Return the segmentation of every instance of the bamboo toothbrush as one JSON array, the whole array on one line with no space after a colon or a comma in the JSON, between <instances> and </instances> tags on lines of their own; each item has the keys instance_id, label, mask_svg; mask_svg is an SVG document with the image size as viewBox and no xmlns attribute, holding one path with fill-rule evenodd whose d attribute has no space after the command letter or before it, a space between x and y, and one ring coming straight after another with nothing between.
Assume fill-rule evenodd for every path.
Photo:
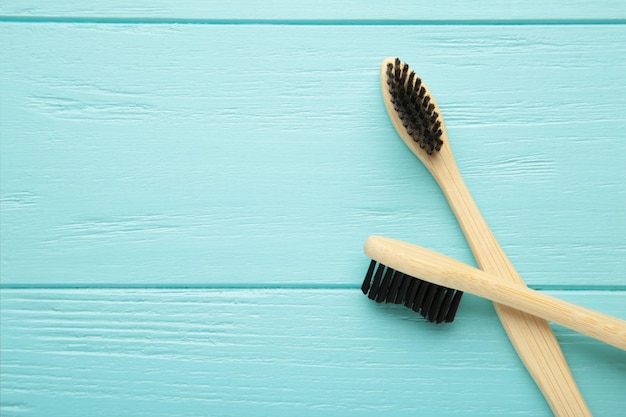
<instances>
[{"instance_id":1,"label":"bamboo toothbrush","mask_svg":"<svg viewBox=\"0 0 626 417\"><path fill-rule=\"evenodd\" d=\"M477 207L462 178L451 151L440 110L436 102L419 77L397 58L388 58L381 63L381 85L385 106L396 131L408 147L421 161L431 173L444 193L460 225L480 268L510 283L525 285L499 245ZM546 399L554 414L558 416L592 416L576 384L558 343L548 324L545 320L495 302L495 309L516 351Z\"/></svg>"},{"instance_id":2,"label":"bamboo toothbrush","mask_svg":"<svg viewBox=\"0 0 626 417\"><path fill-rule=\"evenodd\" d=\"M403 273L404 278L415 281L417 286L424 285L426 281L444 288L448 291L458 291L467 292L561 325L626 351L626 321L583 307L567 302L521 285L503 281L497 277L439 253L406 242L379 236L370 236L365 243L365 252L372 260L374 267L368 270L367 281L389 274ZM442 298L435 298L430 304L429 310L432 315L447 314L447 307ZM375 285L370 287L385 292L385 286ZM398 298L409 298L409 293L398 294Z\"/></svg>"}]
</instances>

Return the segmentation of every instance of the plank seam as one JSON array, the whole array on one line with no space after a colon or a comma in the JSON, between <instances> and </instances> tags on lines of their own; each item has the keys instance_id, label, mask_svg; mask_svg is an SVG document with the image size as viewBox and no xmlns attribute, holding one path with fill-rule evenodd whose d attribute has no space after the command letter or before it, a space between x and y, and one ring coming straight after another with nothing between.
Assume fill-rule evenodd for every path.
<instances>
[{"instance_id":1,"label":"plank seam","mask_svg":"<svg viewBox=\"0 0 626 417\"><path fill-rule=\"evenodd\" d=\"M44 285L36 284L0 284L0 290L64 290L68 289L85 290L97 289L110 290L138 289L155 290L256 290L260 289L273 290L309 290L313 289L326 290L360 290L360 284L339 284L333 285L325 284L321 285L311 284L243 284L239 285L211 284L48 284ZM529 288L540 291L598 291L619 292L626 291L626 285L540 285L528 285Z\"/></svg>"},{"instance_id":2,"label":"plank seam","mask_svg":"<svg viewBox=\"0 0 626 417\"><path fill-rule=\"evenodd\" d=\"M170 17L166 18L138 18L59 16L21 16L8 15L0 17L0 22L9 23L62 23L85 24L141 24L164 25L281 25L308 26L446 26L534 26L557 25L626 25L626 18L594 19L512 19L492 20L454 19L449 20L409 19L384 19L380 20L370 19L273 19L203 19Z\"/></svg>"}]
</instances>

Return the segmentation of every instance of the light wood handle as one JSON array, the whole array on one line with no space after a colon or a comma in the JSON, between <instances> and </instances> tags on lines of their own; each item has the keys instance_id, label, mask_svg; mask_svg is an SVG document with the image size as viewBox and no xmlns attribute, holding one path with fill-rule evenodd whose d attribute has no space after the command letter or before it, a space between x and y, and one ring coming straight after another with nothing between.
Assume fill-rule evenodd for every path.
<instances>
[{"instance_id":1,"label":"light wood handle","mask_svg":"<svg viewBox=\"0 0 626 417\"><path fill-rule=\"evenodd\" d=\"M393 125L406 146L416 155L437 181L446 197L460 225L480 268L504 281L519 285L524 283L495 238L481 214L464 182L454 159L441 112L434 97L426 85L422 83L425 93L431 97L430 104L434 106L434 112L438 114L441 123L443 146L440 151L430 155L422 149L407 132L392 102L390 92L386 82L386 67L394 62L394 58L388 58L381 63L381 85L385 106ZM582 417L592 415L579 390L559 345L547 321L538 317L499 303L494 303L494 307L509 338L520 358L542 392L554 414L559 417L571 416Z\"/></svg>"},{"instance_id":2,"label":"light wood handle","mask_svg":"<svg viewBox=\"0 0 626 417\"><path fill-rule=\"evenodd\" d=\"M580 417L593 416L576 383L558 342L548 322L538 317L496 302L494 307L507 334L522 361L544 395L554 414L559 417L572 416ZM432 159L429 168L443 191L460 225L476 259L478 265L482 270L495 276L500 281L522 286L526 285L502 249L485 221L464 182L450 151L446 148L446 152L439 160Z\"/></svg>"},{"instance_id":3,"label":"light wood handle","mask_svg":"<svg viewBox=\"0 0 626 417\"><path fill-rule=\"evenodd\" d=\"M493 275L436 252L398 240L373 235L366 241L365 252L371 258L387 266L414 277L439 285L467 292L533 315L561 325L626 351L626 321L548 295L521 285L506 282Z\"/></svg>"}]
</instances>

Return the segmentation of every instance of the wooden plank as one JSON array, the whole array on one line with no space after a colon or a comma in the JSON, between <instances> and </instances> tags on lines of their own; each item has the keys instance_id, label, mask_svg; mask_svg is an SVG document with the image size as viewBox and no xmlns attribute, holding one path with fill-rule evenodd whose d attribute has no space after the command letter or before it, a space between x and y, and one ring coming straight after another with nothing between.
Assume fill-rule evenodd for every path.
<instances>
[{"instance_id":1,"label":"wooden plank","mask_svg":"<svg viewBox=\"0 0 626 417\"><path fill-rule=\"evenodd\" d=\"M626 181L622 163L626 148L622 133L626 127L626 26L449 26L415 27L33 24L4 23L0 27L2 61L0 129L1 256L3 285L359 285L366 262L361 247L368 234L379 234L410 241L473 264L472 257L445 200L426 171L397 138L382 107L378 83L378 64L386 55L399 55L412 64L429 84L443 110L459 165L484 215L525 280L532 285L615 286L624 285ZM403 32L404 44L388 35Z\"/></svg>"},{"instance_id":2,"label":"wooden plank","mask_svg":"<svg viewBox=\"0 0 626 417\"><path fill-rule=\"evenodd\" d=\"M549 408L510 346L489 302L468 295L454 324L437 326L426 322L406 308L394 305L377 305L355 290L122 290L2 290L2 369L2 415L27 416L104 416L261 415L290 416L327 415L370 416L411 414L449 416L550 416ZM624 352L559 327L554 328L579 384L595 416L614 416L623 404L626 375ZM555 291L549 293L626 319L625 292Z\"/></svg>"},{"instance_id":3,"label":"wooden plank","mask_svg":"<svg viewBox=\"0 0 626 417\"><path fill-rule=\"evenodd\" d=\"M436 2L423 1L409 4L403 1L393 0L382 3L370 3L366 5L355 1L339 2L327 0L318 1L304 0L295 1L277 0L262 5L253 1L231 1L227 2L192 0L181 1L167 0L139 0L131 3L118 0L107 1L83 0L80 4L70 1L43 2L18 0L5 0L0 5L0 15L21 17L97 18L164 19L254 20L331 21L343 20L352 21L367 20L376 22L417 20L422 21L448 21L452 20L489 21L533 20L549 21L578 20L588 21L596 19L605 20L626 19L626 7L621 0L606 0L592 3L582 0L565 1L561 0L548 2L535 0L502 2L493 0L469 3L458 0L444 0Z\"/></svg>"}]
</instances>

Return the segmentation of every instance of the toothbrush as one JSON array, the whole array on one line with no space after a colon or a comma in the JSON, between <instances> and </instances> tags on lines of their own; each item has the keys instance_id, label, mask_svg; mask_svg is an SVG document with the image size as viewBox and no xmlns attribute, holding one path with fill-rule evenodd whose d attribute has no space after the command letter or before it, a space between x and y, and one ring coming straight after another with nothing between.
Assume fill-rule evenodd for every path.
<instances>
[{"instance_id":1,"label":"toothbrush","mask_svg":"<svg viewBox=\"0 0 626 417\"><path fill-rule=\"evenodd\" d=\"M377 277L388 275L402 274L404 279L414 281L416 286L426 286L428 282L453 293L460 291L470 293L561 325L626 351L626 321L550 296L522 285L506 282L493 275L436 252L405 242L385 237L370 236L365 243L365 252L372 260L373 268L369 268L366 281L370 282ZM448 308L443 297L435 297L425 306L432 316L446 314ZM409 291L396 295L410 303L421 304L417 297L408 301ZM385 292L387 288L381 284L369 287Z\"/></svg>"},{"instance_id":2,"label":"toothbrush","mask_svg":"<svg viewBox=\"0 0 626 417\"><path fill-rule=\"evenodd\" d=\"M410 67L396 58L388 58L381 63L381 85L385 107L396 131L407 146L421 161L436 180L447 199L460 225L480 268L512 284L525 285L500 246L483 218L463 180L452 153L440 109L426 86ZM496 302L495 309L506 332L520 358L538 386L556 416L592 416L576 384L558 343L547 321Z\"/></svg>"}]
</instances>

